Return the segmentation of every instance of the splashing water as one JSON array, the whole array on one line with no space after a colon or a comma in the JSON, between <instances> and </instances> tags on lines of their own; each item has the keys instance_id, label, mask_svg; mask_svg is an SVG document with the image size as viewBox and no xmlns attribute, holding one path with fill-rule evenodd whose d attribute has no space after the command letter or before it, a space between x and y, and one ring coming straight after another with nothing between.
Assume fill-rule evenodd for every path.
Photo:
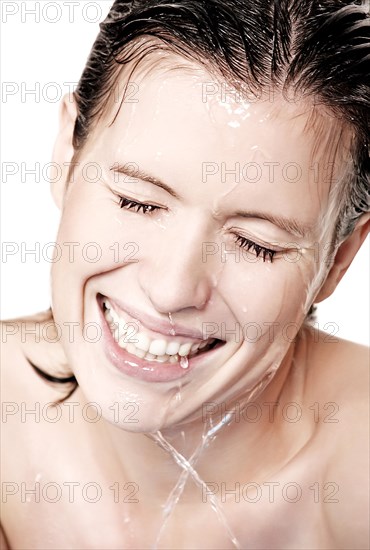
<instances>
[{"instance_id":1,"label":"splashing water","mask_svg":"<svg viewBox=\"0 0 370 550\"><path fill-rule=\"evenodd\" d=\"M205 423L200 443L192 454L189 459L185 457L174 447L168 442L160 431L146 435L157 443L160 447L168 453L182 470L182 471L175 485L171 491L163 508L163 520L160 527L152 550L157 550L162 536L168 523L169 519L179 501L187 483L189 476L201 490L207 492L210 504L217 516L218 520L225 531L234 548L238 549L245 548L245 544L242 546L232 529L225 514L222 506L217 497L209 488L207 484L200 476L195 468L196 464L202 453L215 438L217 433L224 427L231 423L235 416L235 410L231 410L218 421L216 424L210 416ZM275 364L259 383L250 389L246 398L245 405L263 391L275 374L278 365Z\"/></svg>"},{"instance_id":2,"label":"splashing water","mask_svg":"<svg viewBox=\"0 0 370 550\"><path fill-rule=\"evenodd\" d=\"M179 500L185 486L189 474L196 485L209 494L211 507L216 513L221 524L225 529L233 545L237 549L241 549L242 547L233 532L229 524L222 508L215 494L210 491L208 485L202 480L197 471L193 468L193 464L197 461L201 452L207 443L207 434L190 459L189 461L180 453L165 439L160 431L153 434L148 434L162 449L170 453L175 461L183 470L183 471L175 487L171 492L164 508L164 519L157 537L153 550L157 550L159 539L163 532L169 517Z\"/></svg>"},{"instance_id":3,"label":"splashing water","mask_svg":"<svg viewBox=\"0 0 370 550\"><path fill-rule=\"evenodd\" d=\"M186 459L184 459L185 468L181 474L175 486L169 496L164 507L164 520L158 533L154 548L155 550L157 548L161 537L167 524L171 514L179 501L185 487L188 478L192 473L186 466ZM231 411L229 414L224 416L214 427L213 425L212 418L207 419L210 426L207 432L207 424L205 424L202 436L201 442L193 453L188 461L192 468L195 466L202 452L214 438L217 432L225 425L231 421L233 414ZM235 547L236 548L242 548L234 535L233 535L225 517L214 494L213 499L212 506L218 515L220 521L225 526L229 536ZM207 486L202 480L202 487ZM157 443L158 441L154 436L153 438Z\"/></svg>"}]
</instances>

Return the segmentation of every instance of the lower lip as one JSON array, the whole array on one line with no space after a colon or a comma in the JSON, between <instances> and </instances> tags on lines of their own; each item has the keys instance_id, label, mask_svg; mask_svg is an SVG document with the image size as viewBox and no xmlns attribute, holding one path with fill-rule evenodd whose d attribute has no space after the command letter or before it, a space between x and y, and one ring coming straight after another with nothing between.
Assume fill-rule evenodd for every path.
<instances>
[{"instance_id":1,"label":"lower lip","mask_svg":"<svg viewBox=\"0 0 370 550\"><path fill-rule=\"evenodd\" d=\"M188 364L187 368L183 368L177 363L162 363L155 361L149 361L135 356L119 346L113 337L104 315L102 301L98 299L99 313L101 319L104 351L109 361L120 371L128 376L150 382L167 382L179 379L188 375L195 367L206 364L221 345L219 344L210 350L188 359Z\"/></svg>"}]
</instances>

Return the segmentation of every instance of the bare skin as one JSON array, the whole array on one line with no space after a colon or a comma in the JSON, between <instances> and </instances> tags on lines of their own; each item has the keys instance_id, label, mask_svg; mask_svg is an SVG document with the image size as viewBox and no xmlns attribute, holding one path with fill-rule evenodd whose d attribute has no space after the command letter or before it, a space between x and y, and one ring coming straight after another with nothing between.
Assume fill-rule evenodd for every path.
<instances>
[{"instance_id":1,"label":"bare skin","mask_svg":"<svg viewBox=\"0 0 370 550\"><path fill-rule=\"evenodd\" d=\"M270 454L268 441L265 446L268 451L263 462L257 462L252 448L238 471L217 479L218 497L241 548L302 548L339 549L368 547L368 491L366 482L368 470L368 348L307 329L301 363L289 368L282 380L278 409L269 417L268 438L276 438L275 454ZM18 491L3 502L2 523L8 543L3 541L3 548L19 549L102 548L152 548L161 520L161 499L158 492L136 482L118 458L109 435L110 430L119 430L102 419L95 423L86 421L80 413L86 401L79 387L66 403L77 403L73 422L69 422L66 405L60 420L52 423L53 412L42 413L36 423L34 414L22 420L20 412L8 415L3 425L2 481L17 483ZM2 401L33 409L38 402L42 411L45 405L60 398L61 394L37 377L25 357L54 369L64 352L44 340L36 344L29 339L22 343L20 331L3 346L2 377ZM159 548L234 548L217 518L206 495L190 481L159 542ZM21 484L33 489L37 480L42 488L47 483L58 483L62 490L60 501L53 503L55 489L51 488L36 502L34 494L22 495ZM235 430L254 430L262 436L262 422L248 422L245 418L234 424ZM168 471L173 460L148 439L147 453L162 454L162 467ZM95 491L86 492L87 500L82 499L82 488L88 483L99 484L103 494L98 502L86 502L95 498ZM123 440L134 445L138 438L146 439L143 434L129 434L121 430ZM211 478L206 462L200 463L199 474L209 483ZM258 400L260 404L273 401L268 386ZM76 482L73 504L69 502L68 483ZM116 481L120 487L120 502L114 502L115 492L110 488ZM295 403L292 409L285 408L285 418L281 422L282 408L288 403ZM223 489L235 489L228 497L221 489L222 478L226 484ZM298 421L294 421L298 404L302 414ZM149 474L157 484L160 472ZM174 467L175 478L180 475L180 468ZM146 454L146 461L150 465L150 455ZM242 490L249 483L248 492ZM128 514L130 521L122 520Z\"/></svg>"},{"instance_id":2,"label":"bare skin","mask_svg":"<svg viewBox=\"0 0 370 550\"><path fill-rule=\"evenodd\" d=\"M203 103L201 90L211 77L198 69L172 73L164 72L144 74L139 82L138 102L125 105L111 124L117 105L111 107L95 128L82 151L71 183L66 172L74 154L72 139L77 109L74 102L64 98L53 160L65 169L51 190L62 215L57 240L64 253L51 267L53 316L59 327L75 324L73 340L65 330L58 344L24 333L25 321L18 320L12 337L7 333L3 365L4 437L7 453L3 460L4 528L11 549L225 548L298 549L367 548L368 492L363 488L368 469L366 449L367 427L368 349L306 328L297 342L287 342L281 329L288 326L301 327L310 304L322 301L334 291L370 230L370 214L362 215L352 233L339 247L329 263L324 257L334 220L322 221L329 206L329 181L313 177L312 160L326 162L326 148L318 155L314 128L306 129L310 106L259 102L230 105L213 96ZM123 319L139 319L154 339L176 340L174 332L168 332L170 316L178 326L176 335L191 336L190 343L206 339L198 333L210 322L217 326L215 337L225 342L204 356L182 379L161 384L120 373L103 350L101 339L89 344L83 330L87 323L105 327L112 338L98 299L99 295L122 303ZM205 423L200 413L205 402L214 401L230 404L230 399L243 398L269 376L270 383L248 403L255 406L220 430L201 454L186 484L161 533L168 498L183 472L173 456L152 441L158 431L188 461L201 441ZM293 185L280 176L276 180L263 173L261 181L240 181L239 168L224 180L218 172L202 178L204 168L266 164L266 159L283 167L293 163L301 168L303 177ZM47 405L61 397L61 387L52 388L35 374L26 357L46 372L61 376L61 364L76 376L80 387L58 410ZM241 236L278 249L273 264L249 249L243 261L237 260ZM73 260L65 252L64 243L98 243L103 254L95 263L77 252ZM234 337L231 329L251 323L266 330L256 343ZM119 427L111 418L116 403L122 406L137 404L137 424L120 419ZM111 253L115 239L121 250L128 244L136 245L137 261L115 260ZM101 166L101 176L92 185L83 170L92 162ZM258 214L267 210L291 221L285 228ZM203 259L202 247L206 243L217 245L220 252ZM141 170L137 178L121 170L130 163ZM41 315L27 321L30 327L50 321ZM280 331L271 341L266 326L277 325ZM297 216L305 237L293 236ZM92 402L101 406L102 416L96 419ZM40 408L40 418L27 414L35 406ZM39 500L25 489L41 489ZM219 519L213 505L224 511L225 521ZM297 253L298 261L290 261L288 251ZM345 159L334 164L339 175Z\"/></svg>"}]
</instances>

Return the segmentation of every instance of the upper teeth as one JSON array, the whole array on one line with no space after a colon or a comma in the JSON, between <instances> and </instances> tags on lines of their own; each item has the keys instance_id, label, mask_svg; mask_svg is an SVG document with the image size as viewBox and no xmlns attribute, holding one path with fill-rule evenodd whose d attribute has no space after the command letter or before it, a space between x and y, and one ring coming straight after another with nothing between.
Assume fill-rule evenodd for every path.
<instances>
[{"instance_id":1,"label":"upper teeth","mask_svg":"<svg viewBox=\"0 0 370 550\"><path fill-rule=\"evenodd\" d=\"M162 339L151 339L146 332L144 332L137 322L128 322L121 317L114 309L108 300L105 298L104 303L107 309L105 313L106 319L111 323L113 322L115 326L111 328L118 343L121 347L125 347L129 351L134 351L134 347L138 353L140 350L143 357L149 354L166 360L174 356L186 356L201 349L215 341L215 339L210 339L200 342L194 343L192 342L180 343L173 340L169 341Z\"/></svg>"}]
</instances>

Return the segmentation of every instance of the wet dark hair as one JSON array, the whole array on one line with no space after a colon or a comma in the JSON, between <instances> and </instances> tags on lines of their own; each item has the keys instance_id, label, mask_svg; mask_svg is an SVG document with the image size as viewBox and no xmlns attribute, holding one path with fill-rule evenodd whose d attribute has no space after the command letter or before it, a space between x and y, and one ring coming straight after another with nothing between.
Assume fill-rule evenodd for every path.
<instances>
[{"instance_id":1,"label":"wet dark hair","mask_svg":"<svg viewBox=\"0 0 370 550\"><path fill-rule=\"evenodd\" d=\"M270 88L297 100L307 100L323 108L338 120L338 128L348 128L351 134L350 153L350 169L338 192L340 202L332 242L339 242L351 234L360 215L370 210L369 114L370 98L370 23L367 2L336 0L177 0L170 2L163 0L116 0L104 22L100 23L100 30L74 94L78 110L73 137L75 156L79 154L105 110L114 85L127 64L132 61L137 65L152 52L174 53L203 66L212 74L238 88L244 84L257 96L261 91ZM308 315L313 313L313 305Z\"/></svg>"}]
</instances>

